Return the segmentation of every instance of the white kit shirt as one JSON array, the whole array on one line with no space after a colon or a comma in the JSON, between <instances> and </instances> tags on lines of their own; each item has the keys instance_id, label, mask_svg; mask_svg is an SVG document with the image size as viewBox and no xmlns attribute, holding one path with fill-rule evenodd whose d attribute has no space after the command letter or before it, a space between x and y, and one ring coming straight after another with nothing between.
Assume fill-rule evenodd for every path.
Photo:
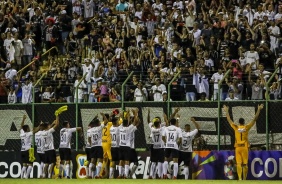
<instances>
[{"instance_id":1,"label":"white kit shirt","mask_svg":"<svg viewBox=\"0 0 282 184\"><path fill-rule=\"evenodd\" d=\"M151 127L151 136L154 150L155 149L165 148L164 147L164 143L162 139L162 135L163 137L165 132L164 129L166 128L162 127L159 128Z\"/></svg>"},{"instance_id":2,"label":"white kit shirt","mask_svg":"<svg viewBox=\"0 0 282 184\"><path fill-rule=\"evenodd\" d=\"M33 132L24 132L24 130L22 129L20 130L21 146L21 151L26 151L30 149L31 148L31 144L32 140Z\"/></svg>"},{"instance_id":3,"label":"white kit shirt","mask_svg":"<svg viewBox=\"0 0 282 184\"><path fill-rule=\"evenodd\" d=\"M110 130L111 138L111 147L115 148L119 147L120 138L119 127L121 126L117 127L111 126Z\"/></svg>"},{"instance_id":4,"label":"white kit shirt","mask_svg":"<svg viewBox=\"0 0 282 184\"><path fill-rule=\"evenodd\" d=\"M104 124L99 125L101 126L94 127L88 130L87 133L87 137L89 138L90 136L91 140L91 147L103 146L102 145L102 129L104 128Z\"/></svg>"},{"instance_id":5,"label":"white kit shirt","mask_svg":"<svg viewBox=\"0 0 282 184\"><path fill-rule=\"evenodd\" d=\"M219 81L221 81L223 78L223 74L224 73L220 74L217 72L213 74L211 78L214 82L214 89L218 89L218 85Z\"/></svg>"},{"instance_id":6,"label":"white kit shirt","mask_svg":"<svg viewBox=\"0 0 282 184\"><path fill-rule=\"evenodd\" d=\"M71 148L70 141L71 143L72 133L75 132L76 132L76 128L62 128L60 131L60 143L59 148Z\"/></svg>"},{"instance_id":7,"label":"white kit shirt","mask_svg":"<svg viewBox=\"0 0 282 184\"><path fill-rule=\"evenodd\" d=\"M165 130L164 135L166 138L166 142L165 147L167 148L174 149L178 150L179 148L177 142L178 139L181 138L182 138L182 133L181 129L173 125L166 127Z\"/></svg>"},{"instance_id":8,"label":"white kit shirt","mask_svg":"<svg viewBox=\"0 0 282 184\"><path fill-rule=\"evenodd\" d=\"M132 134L131 133L135 131L136 130L137 130L136 126L135 126L131 124L131 125L127 127L121 126L120 127L120 141L119 145L122 146L127 147L131 147L131 138Z\"/></svg>"},{"instance_id":9,"label":"white kit shirt","mask_svg":"<svg viewBox=\"0 0 282 184\"><path fill-rule=\"evenodd\" d=\"M53 132L54 134L55 130L54 128L50 128L50 129L45 131L42 133L42 137L43 137L45 141L45 145L44 147L45 151L52 150L56 149L54 147Z\"/></svg>"},{"instance_id":10,"label":"white kit shirt","mask_svg":"<svg viewBox=\"0 0 282 184\"><path fill-rule=\"evenodd\" d=\"M37 131L39 132L35 133L35 143L37 147L37 153L41 153L42 154L44 153L44 149L45 141L42 135L43 135L44 131Z\"/></svg>"},{"instance_id":11,"label":"white kit shirt","mask_svg":"<svg viewBox=\"0 0 282 184\"><path fill-rule=\"evenodd\" d=\"M183 131L182 134L182 142L180 147L180 151L185 152L192 152L192 141L198 132L198 129L196 129L190 132L187 132Z\"/></svg>"}]
</instances>

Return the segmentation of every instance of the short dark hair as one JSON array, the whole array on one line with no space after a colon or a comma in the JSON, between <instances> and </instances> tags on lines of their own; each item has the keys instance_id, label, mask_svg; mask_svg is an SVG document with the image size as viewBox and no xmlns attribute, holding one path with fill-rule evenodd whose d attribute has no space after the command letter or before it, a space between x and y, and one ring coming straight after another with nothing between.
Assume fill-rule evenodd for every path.
<instances>
[{"instance_id":1,"label":"short dark hair","mask_svg":"<svg viewBox=\"0 0 282 184\"><path fill-rule=\"evenodd\" d=\"M64 121L63 123L63 127L65 127L70 123L68 121Z\"/></svg>"},{"instance_id":2,"label":"short dark hair","mask_svg":"<svg viewBox=\"0 0 282 184\"><path fill-rule=\"evenodd\" d=\"M123 120L123 126L127 127L129 123L127 119Z\"/></svg>"},{"instance_id":3,"label":"short dark hair","mask_svg":"<svg viewBox=\"0 0 282 184\"><path fill-rule=\"evenodd\" d=\"M185 124L185 127L191 127L190 124Z\"/></svg>"},{"instance_id":4,"label":"short dark hair","mask_svg":"<svg viewBox=\"0 0 282 184\"><path fill-rule=\"evenodd\" d=\"M241 124L241 125L245 123L245 122L244 118L240 118L239 120L239 124Z\"/></svg>"},{"instance_id":5,"label":"short dark hair","mask_svg":"<svg viewBox=\"0 0 282 184\"><path fill-rule=\"evenodd\" d=\"M29 127L28 125L23 125L22 128L24 131L25 132L27 132Z\"/></svg>"},{"instance_id":6,"label":"short dark hair","mask_svg":"<svg viewBox=\"0 0 282 184\"><path fill-rule=\"evenodd\" d=\"M171 118L173 119L170 119L170 124L172 125L176 125L177 120L175 118Z\"/></svg>"}]
</instances>

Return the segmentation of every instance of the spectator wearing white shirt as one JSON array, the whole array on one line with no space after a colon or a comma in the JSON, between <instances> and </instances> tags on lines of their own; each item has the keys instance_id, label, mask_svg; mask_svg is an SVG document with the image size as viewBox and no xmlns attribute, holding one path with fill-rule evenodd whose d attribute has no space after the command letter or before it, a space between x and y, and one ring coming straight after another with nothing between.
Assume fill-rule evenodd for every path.
<instances>
[{"instance_id":1,"label":"spectator wearing white shirt","mask_svg":"<svg viewBox=\"0 0 282 184\"><path fill-rule=\"evenodd\" d=\"M282 17L282 5L279 5L278 9L278 13L274 16L275 21L279 21Z\"/></svg>"},{"instance_id":2,"label":"spectator wearing white shirt","mask_svg":"<svg viewBox=\"0 0 282 184\"><path fill-rule=\"evenodd\" d=\"M134 101L139 102L147 101L148 97L147 89L144 87L143 86L142 82L139 82L136 89L135 88L134 95Z\"/></svg>"},{"instance_id":3,"label":"spectator wearing white shirt","mask_svg":"<svg viewBox=\"0 0 282 184\"><path fill-rule=\"evenodd\" d=\"M262 21L263 20L263 16L266 14L262 11L262 6L260 5L258 5L257 10L257 12L255 12L254 17L254 19L257 19Z\"/></svg>"},{"instance_id":4,"label":"spectator wearing white shirt","mask_svg":"<svg viewBox=\"0 0 282 184\"><path fill-rule=\"evenodd\" d=\"M234 92L235 91L231 89L230 91L229 89L229 96L224 100L227 101L235 101L239 100L236 96L235 98Z\"/></svg>"},{"instance_id":5,"label":"spectator wearing white shirt","mask_svg":"<svg viewBox=\"0 0 282 184\"><path fill-rule=\"evenodd\" d=\"M156 84L153 87L152 85L151 91L151 95L153 95L153 100L156 101L161 101L162 97L163 99L162 92L165 91L166 91L166 87L165 85L160 83L160 79L158 77L155 81Z\"/></svg>"},{"instance_id":6,"label":"spectator wearing white shirt","mask_svg":"<svg viewBox=\"0 0 282 184\"><path fill-rule=\"evenodd\" d=\"M250 51L245 52L244 57L245 55L246 60L246 64L252 65L251 66L251 68L255 70L256 69L257 69L259 62L259 55L257 51L255 51L255 46L256 45L252 44L250 46Z\"/></svg>"},{"instance_id":7,"label":"spectator wearing white shirt","mask_svg":"<svg viewBox=\"0 0 282 184\"><path fill-rule=\"evenodd\" d=\"M271 20L270 22L269 20L270 26L271 27L268 27L269 34L270 36L270 50L275 53L276 53L277 50L279 45L280 29L279 27L275 25L275 22Z\"/></svg>"},{"instance_id":8,"label":"spectator wearing white shirt","mask_svg":"<svg viewBox=\"0 0 282 184\"><path fill-rule=\"evenodd\" d=\"M210 82L214 84L213 87L213 99L216 100L217 100L218 95L219 91L219 87L218 84L223 78L223 71L221 67L220 69L219 67L218 72L214 73L211 78ZM222 95L221 93L223 92L220 92L220 96Z\"/></svg>"},{"instance_id":9,"label":"spectator wearing white shirt","mask_svg":"<svg viewBox=\"0 0 282 184\"><path fill-rule=\"evenodd\" d=\"M193 33L194 41L194 46L201 44L200 43L201 30L198 28L198 23L194 23L192 33Z\"/></svg>"},{"instance_id":10,"label":"spectator wearing white shirt","mask_svg":"<svg viewBox=\"0 0 282 184\"><path fill-rule=\"evenodd\" d=\"M79 101L77 102L82 102L84 98L84 95L83 90L87 88L87 86L84 81L81 82L79 86L78 85L80 80L83 77L79 74L77 74L77 78L74 84L75 91L74 96L74 102ZM75 89L78 87L78 89L78 90Z\"/></svg>"},{"instance_id":11,"label":"spectator wearing white shirt","mask_svg":"<svg viewBox=\"0 0 282 184\"><path fill-rule=\"evenodd\" d=\"M6 79L10 79L8 80L13 81L15 75L16 77L17 73L17 70L15 69L16 65L14 64L12 64L10 69L5 72L5 75Z\"/></svg>"},{"instance_id":12,"label":"spectator wearing white shirt","mask_svg":"<svg viewBox=\"0 0 282 184\"><path fill-rule=\"evenodd\" d=\"M33 84L31 80L27 78L22 86L22 103L24 104L31 103L32 101L32 90Z\"/></svg>"}]
</instances>

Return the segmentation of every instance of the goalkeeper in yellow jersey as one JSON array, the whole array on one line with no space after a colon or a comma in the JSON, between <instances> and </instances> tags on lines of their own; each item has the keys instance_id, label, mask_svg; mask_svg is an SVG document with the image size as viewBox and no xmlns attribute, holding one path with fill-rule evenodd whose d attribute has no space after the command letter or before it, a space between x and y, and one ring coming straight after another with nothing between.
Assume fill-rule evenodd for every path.
<instances>
[{"instance_id":1,"label":"goalkeeper in yellow jersey","mask_svg":"<svg viewBox=\"0 0 282 184\"><path fill-rule=\"evenodd\" d=\"M235 143L234 145L235 149L235 156L237 167L238 180L242 180L242 172L243 174L243 179L246 180L248 171L248 156L249 144L248 135L249 131L253 126L257 120L259 116L260 112L263 108L263 104L260 105L258 105L257 111L252 121L247 124L245 124L245 120L242 118L239 119L239 125L235 124L231 119L229 113L229 107L224 105L223 107L226 114L227 119L230 125L234 131L235 133Z\"/></svg>"}]
</instances>

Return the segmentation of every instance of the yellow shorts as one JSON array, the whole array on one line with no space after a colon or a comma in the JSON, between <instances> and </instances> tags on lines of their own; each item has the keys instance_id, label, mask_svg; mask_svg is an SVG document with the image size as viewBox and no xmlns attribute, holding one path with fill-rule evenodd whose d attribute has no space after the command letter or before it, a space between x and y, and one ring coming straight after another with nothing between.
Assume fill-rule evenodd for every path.
<instances>
[{"instance_id":1,"label":"yellow shorts","mask_svg":"<svg viewBox=\"0 0 282 184\"><path fill-rule=\"evenodd\" d=\"M242 147L236 147L235 149L235 153L236 163L239 164L247 164L248 162L248 147L244 147L246 146Z\"/></svg>"},{"instance_id":2,"label":"yellow shorts","mask_svg":"<svg viewBox=\"0 0 282 184\"><path fill-rule=\"evenodd\" d=\"M103 152L104 154L104 158L108 158L108 159L112 160L111 149L111 144L109 143L102 143Z\"/></svg>"}]
</instances>

